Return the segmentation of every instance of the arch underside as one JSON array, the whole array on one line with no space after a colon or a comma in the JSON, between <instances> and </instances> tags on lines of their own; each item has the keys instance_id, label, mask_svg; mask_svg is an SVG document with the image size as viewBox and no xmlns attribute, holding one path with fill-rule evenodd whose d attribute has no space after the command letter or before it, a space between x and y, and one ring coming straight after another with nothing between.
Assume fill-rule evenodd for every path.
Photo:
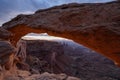
<instances>
[{"instance_id":1,"label":"arch underside","mask_svg":"<svg viewBox=\"0 0 120 80\"><path fill-rule=\"evenodd\" d=\"M110 31L109 29L102 27L103 28L96 27L92 28L88 28L81 30L67 31L65 30L61 31L57 31L48 29L44 29L38 28L37 29L29 27L25 25L18 25L14 27L9 29L8 30L12 32L15 35L11 38L11 42L15 45L18 40L23 36L28 33L32 32L37 33L48 33L50 35L56 36L63 37L74 40L75 41L78 43L79 43L89 48L98 52L111 59L118 65L120 65L120 36L116 34L118 33L116 32Z\"/></svg>"}]
</instances>

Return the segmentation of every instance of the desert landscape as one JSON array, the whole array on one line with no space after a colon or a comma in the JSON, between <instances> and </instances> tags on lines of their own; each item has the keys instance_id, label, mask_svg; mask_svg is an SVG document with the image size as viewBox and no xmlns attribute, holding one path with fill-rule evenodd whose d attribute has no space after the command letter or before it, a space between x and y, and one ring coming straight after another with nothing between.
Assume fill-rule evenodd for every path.
<instances>
[{"instance_id":1,"label":"desert landscape","mask_svg":"<svg viewBox=\"0 0 120 80\"><path fill-rule=\"evenodd\" d=\"M105 3L85 3L81 4L75 3L66 4L45 9L41 9L37 11L33 14L27 15L20 14L8 22L4 23L0 28L0 76L1 80L119 80L120 78L120 41L120 1L112 1Z\"/></svg>"}]
</instances>

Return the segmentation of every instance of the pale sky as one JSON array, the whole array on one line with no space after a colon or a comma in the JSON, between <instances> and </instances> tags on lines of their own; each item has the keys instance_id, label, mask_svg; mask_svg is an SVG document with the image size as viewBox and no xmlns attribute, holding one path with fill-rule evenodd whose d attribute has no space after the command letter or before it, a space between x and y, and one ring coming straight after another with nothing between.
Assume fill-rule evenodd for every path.
<instances>
[{"instance_id":1,"label":"pale sky","mask_svg":"<svg viewBox=\"0 0 120 80\"><path fill-rule=\"evenodd\" d=\"M36 10L41 9L47 8L50 7L57 5L65 4L74 2L75 3L99 3L103 2L101 3L107 2L114 1L112 0L0 0L0 25L1 25L6 22L15 17L16 15L21 14L30 14L35 12Z\"/></svg>"}]
</instances>

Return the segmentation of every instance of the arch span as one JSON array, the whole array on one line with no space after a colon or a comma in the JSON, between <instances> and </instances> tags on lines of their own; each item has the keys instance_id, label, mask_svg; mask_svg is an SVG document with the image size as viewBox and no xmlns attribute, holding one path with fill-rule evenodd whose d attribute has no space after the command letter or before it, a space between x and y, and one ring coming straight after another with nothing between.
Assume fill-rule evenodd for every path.
<instances>
[{"instance_id":1,"label":"arch span","mask_svg":"<svg viewBox=\"0 0 120 80\"><path fill-rule=\"evenodd\" d=\"M104 55L113 60L116 64L120 66L120 36L117 32L111 31L112 30L105 28L107 27L100 27L102 28L97 27L91 28L91 27L81 30L75 31L77 30L73 31L64 31L58 32L53 30L43 29L37 29L29 27L25 25L18 25L14 27L9 29L9 32L10 30L13 34L14 32L14 37L11 38L11 42L14 44L16 44L16 43L21 37L22 36L26 34L31 32L40 33L46 32L51 35L56 36L58 36L68 38L73 40L79 43L96 51Z\"/></svg>"}]
</instances>

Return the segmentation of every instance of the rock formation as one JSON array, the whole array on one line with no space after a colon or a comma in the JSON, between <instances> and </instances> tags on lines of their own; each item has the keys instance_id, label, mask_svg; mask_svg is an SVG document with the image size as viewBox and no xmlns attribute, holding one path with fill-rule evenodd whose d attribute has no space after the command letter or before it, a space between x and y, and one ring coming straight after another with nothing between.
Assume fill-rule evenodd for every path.
<instances>
[{"instance_id":1,"label":"rock formation","mask_svg":"<svg viewBox=\"0 0 120 80\"><path fill-rule=\"evenodd\" d=\"M12 66L13 64L13 56L15 53L15 47L13 47L13 45L8 41L10 38L11 37L14 35L10 32L1 27L0 28L0 65L3 69L4 66L5 69L9 69L14 66Z\"/></svg>"},{"instance_id":2,"label":"rock formation","mask_svg":"<svg viewBox=\"0 0 120 80\"><path fill-rule=\"evenodd\" d=\"M73 70L69 70L75 72L75 76L79 77L84 80L119 80L120 78L119 73L120 75L120 69L116 66L114 64L120 65L120 2L118 1L112 1L114 2L104 3L94 3L76 4L78 3L67 4L46 9L36 11L35 14L29 15L19 15L10 21L4 24L3 25L1 29L0 27L0 39L2 39L2 41L0 41L0 65L3 65L1 69L4 73L4 68L9 71L5 71L3 78L1 78L2 75L0 70L0 79L3 80L21 80L19 79L28 80L32 79L39 80L47 79L49 80L53 79L64 80L79 80L81 79L69 77L65 78L66 75L59 75L46 73L42 75L38 74L43 70L39 71L36 71L36 67L38 69L43 69L46 67L39 68L37 67L39 66L33 66L35 60L36 64L42 63L44 64L39 67L48 65L47 66L51 65L51 62L49 62L52 58L52 61L59 65L60 71L64 72L63 66L65 67L72 62L75 61L75 64L71 65ZM51 50L53 50L49 44L49 46L43 41L42 43L47 45L42 45L40 40L39 42L20 40L19 44L18 52L15 56L19 56L18 57L15 61L14 57L13 52L14 54L14 49L12 45L7 41L3 41L8 39L10 40L12 44L16 45L17 42L21 37L30 32L40 33L44 32L56 36L60 36L72 39L79 43L96 51L106 56L114 61L114 63L110 60L101 56L98 54L90 52L90 54L84 54L80 53L75 54L71 54L69 58L67 53L67 56L62 53L64 53L63 46L60 45L56 42L50 42L50 44L56 44L53 46L59 46L57 47L52 47L57 51L54 51L58 53L56 56L56 53L52 53ZM33 45L38 46L38 43L43 46L41 47L40 46L40 50L36 50L41 53L42 52L46 54L44 56L42 53L42 57L46 57L44 61L43 58L38 58L37 52L31 50L34 50L32 43L36 43ZM11 65L15 65L14 62L16 63L18 69L23 69L28 70L28 68L31 72L31 73L27 71L20 71L16 69L15 72L17 74L11 74L14 72L12 68L11 70ZM50 54L46 56L47 50L43 51L42 51L45 46L49 51L50 49ZM60 48L62 55L59 55L59 52L57 48ZM53 70L54 71L59 72L58 68ZM45 69L44 71L48 71L49 73L49 69ZM79 51L79 49L75 49L75 51ZM65 62L64 58L68 59ZM26 48L27 52L23 50ZM31 54L27 56L26 55L26 54ZM27 48L33 48L30 50L30 49ZM30 63L33 61L33 64ZM35 49L39 49L37 48L35 47ZM13 35L11 33L12 31ZM29 68L32 67L32 69ZM6 29L8 30L3 30ZM26 46L29 45L31 46ZM26 63L21 63L24 62ZM75 68L76 70L73 69ZM10 69L11 71L8 70Z\"/></svg>"},{"instance_id":3,"label":"rock formation","mask_svg":"<svg viewBox=\"0 0 120 80\"><path fill-rule=\"evenodd\" d=\"M11 57L13 56L11 55L15 53L15 48L7 41L0 41L0 65L5 67L6 69L10 69L8 68L12 67L13 63L13 61Z\"/></svg>"},{"instance_id":4,"label":"rock formation","mask_svg":"<svg viewBox=\"0 0 120 80\"><path fill-rule=\"evenodd\" d=\"M15 18L11 20L11 21L4 24L3 25L2 27L9 30L9 31L13 32L15 36L12 38L15 44L18 40L19 40L21 36L25 35L26 33L33 32L39 33L42 32L47 32L52 35L55 35L64 37L72 39L79 43L80 43L102 54L106 56L111 59L118 65L120 64L120 21L120 5L119 1L112 1L114 2L104 3L98 3L92 4L94 3L77 4L75 3L71 4L67 4L50 8L36 11L35 14L31 15L19 15Z\"/></svg>"}]
</instances>

